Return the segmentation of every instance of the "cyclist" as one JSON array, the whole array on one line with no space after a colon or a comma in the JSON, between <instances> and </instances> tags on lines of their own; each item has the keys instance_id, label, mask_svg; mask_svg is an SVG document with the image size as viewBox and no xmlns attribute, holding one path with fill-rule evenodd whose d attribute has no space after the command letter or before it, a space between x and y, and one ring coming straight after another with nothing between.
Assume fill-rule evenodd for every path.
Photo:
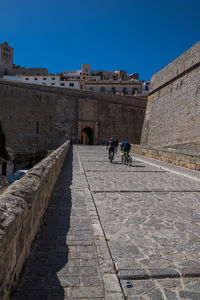
<instances>
[{"instance_id":1,"label":"cyclist","mask_svg":"<svg viewBox=\"0 0 200 300\"><path fill-rule=\"evenodd\" d=\"M114 160L115 147L115 143L112 138L110 138L108 150L108 155L110 159L110 153L113 152L113 158Z\"/></svg>"},{"instance_id":2,"label":"cyclist","mask_svg":"<svg viewBox=\"0 0 200 300\"><path fill-rule=\"evenodd\" d=\"M126 156L127 158L129 155L129 153L131 148L131 144L127 141L124 139L123 140L123 141L121 145L121 149L124 153Z\"/></svg>"}]
</instances>

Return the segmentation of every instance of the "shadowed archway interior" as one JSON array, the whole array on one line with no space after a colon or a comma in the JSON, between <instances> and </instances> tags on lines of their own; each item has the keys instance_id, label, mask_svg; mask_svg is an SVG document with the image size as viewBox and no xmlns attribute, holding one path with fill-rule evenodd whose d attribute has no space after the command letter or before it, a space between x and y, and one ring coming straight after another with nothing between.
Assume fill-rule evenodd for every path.
<instances>
[{"instance_id":1,"label":"shadowed archway interior","mask_svg":"<svg viewBox=\"0 0 200 300\"><path fill-rule=\"evenodd\" d=\"M92 145L93 143L93 130L91 128L87 127L86 126L83 130L82 128L81 137L81 143L84 144Z\"/></svg>"}]
</instances>

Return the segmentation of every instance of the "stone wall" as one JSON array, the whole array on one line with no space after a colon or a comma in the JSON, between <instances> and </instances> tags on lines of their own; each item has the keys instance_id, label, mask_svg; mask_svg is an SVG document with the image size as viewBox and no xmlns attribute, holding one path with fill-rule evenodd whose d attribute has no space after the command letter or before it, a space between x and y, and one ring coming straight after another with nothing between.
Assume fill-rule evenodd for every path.
<instances>
[{"instance_id":1,"label":"stone wall","mask_svg":"<svg viewBox=\"0 0 200 300\"><path fill-rule=\"evenodd\" d=\"M158 73L153 76L151 82L151 90L149 95L144 124L142 133L141 144L151 147L166 147L184 149L186 145L194 144L198 145L200 141L200 134L199 130L200 126L200 42L194 46Z\"/></svg>"},{"instance_id":2,"label":"stone wall","mask_svg":"<svg viewBox=\"0 0 200 300\"><path fill-rule=\"evenodd\" d=\"M70 139L77 144L81 139L81 132L84 127L90 127L93 132L95 144L99 144L102 140L111 136L115 136L119 138L127 138L134 143L139 143L141 135L146 105L146 100L131 96L106 95L106 94L75 89L61 88L7 81L2 79L0 82L0 119L7 138L7 144L15 153L26 154L33 154L34 151L38 152L43 150L55 148L62 144L65 140Z\"/></svg>"},{"instance_id":3,"label":"stone wall","mask_svg":"<svg viewBox=\"0 0 200 300\"><path fill-rule=\"evenodd\" d=\"M45 212L55 183L59 174L70 145L70 142L68 141L29 171L25 176L11 185L0 197L0 279L0 300L6 300L10 299L10 293L16 286L25 261L29 255L31 245L39 228Z\"/></svg>"},{"instance_id":4,"label":"stone wall","mask_svg":"<svg viewBox=\"0 0 200 300\"><path fill-rule=\"evenodd\" d=\"M176 150L165 150L157 149L145 148L140 145L132 145L131 150L133 153L147 157L153 158L159 160L174 164L178 166L184 167L200 171L200 155L197 155L185 154Z\"/></svg>"}]
</instances>

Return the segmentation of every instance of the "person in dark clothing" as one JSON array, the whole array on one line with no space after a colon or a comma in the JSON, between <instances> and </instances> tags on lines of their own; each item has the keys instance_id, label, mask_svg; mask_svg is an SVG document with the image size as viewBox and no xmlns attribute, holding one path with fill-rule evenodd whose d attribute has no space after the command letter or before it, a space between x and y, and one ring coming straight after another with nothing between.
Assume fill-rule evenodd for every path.
<instances>
[{"instance_id":1,"label":"person in dark clothing","mask_svg":"<svg viewBox=\"0 0 200 300\"><path fill-rule=\"evenodd\" d=\"M110 157L110 152L113 152L113 157L114 159L115 147L115 143L113 139L111 138L109 142L108 153L108 157Z\"/></svg>"},{"instance_id":2,"label":"person in dark clothing","mask_svg":"<svg viewBox=\"0 0 200 300\"><path fill-rule=\"evenodd\" d=\"M127 154L128 157L131 148L131 144L127 141L124 139L123 140L123 141L121 145L121 150L125 153Z\"/></svg>"},{"instance_id":3,"label":"person in dark clothing","mask_svg":"<svg viewBox=\"0 0 200 300\"><path fill-rule=\"evenodd\" d=\"M119 142L117 138L115 141L115 151L117 154Z\"/></svg>"}]
</instances>

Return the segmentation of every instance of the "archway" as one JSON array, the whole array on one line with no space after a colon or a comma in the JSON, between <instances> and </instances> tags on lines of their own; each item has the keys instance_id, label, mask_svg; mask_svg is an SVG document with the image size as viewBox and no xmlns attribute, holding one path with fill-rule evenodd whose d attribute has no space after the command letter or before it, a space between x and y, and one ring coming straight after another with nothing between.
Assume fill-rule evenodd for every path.
<instances>
[{"instance_id":1,"label":"archway","mask_svg":"<svg viewBox=\"0 0 200 300\"><path fill-rule=\"evenodd\" d=\"M93 143L93 130L91 128L87 127L86 126L83 130L82 128L81 137L81 143L83 144L92 145Z\"/></svg>"}]
</instances>

